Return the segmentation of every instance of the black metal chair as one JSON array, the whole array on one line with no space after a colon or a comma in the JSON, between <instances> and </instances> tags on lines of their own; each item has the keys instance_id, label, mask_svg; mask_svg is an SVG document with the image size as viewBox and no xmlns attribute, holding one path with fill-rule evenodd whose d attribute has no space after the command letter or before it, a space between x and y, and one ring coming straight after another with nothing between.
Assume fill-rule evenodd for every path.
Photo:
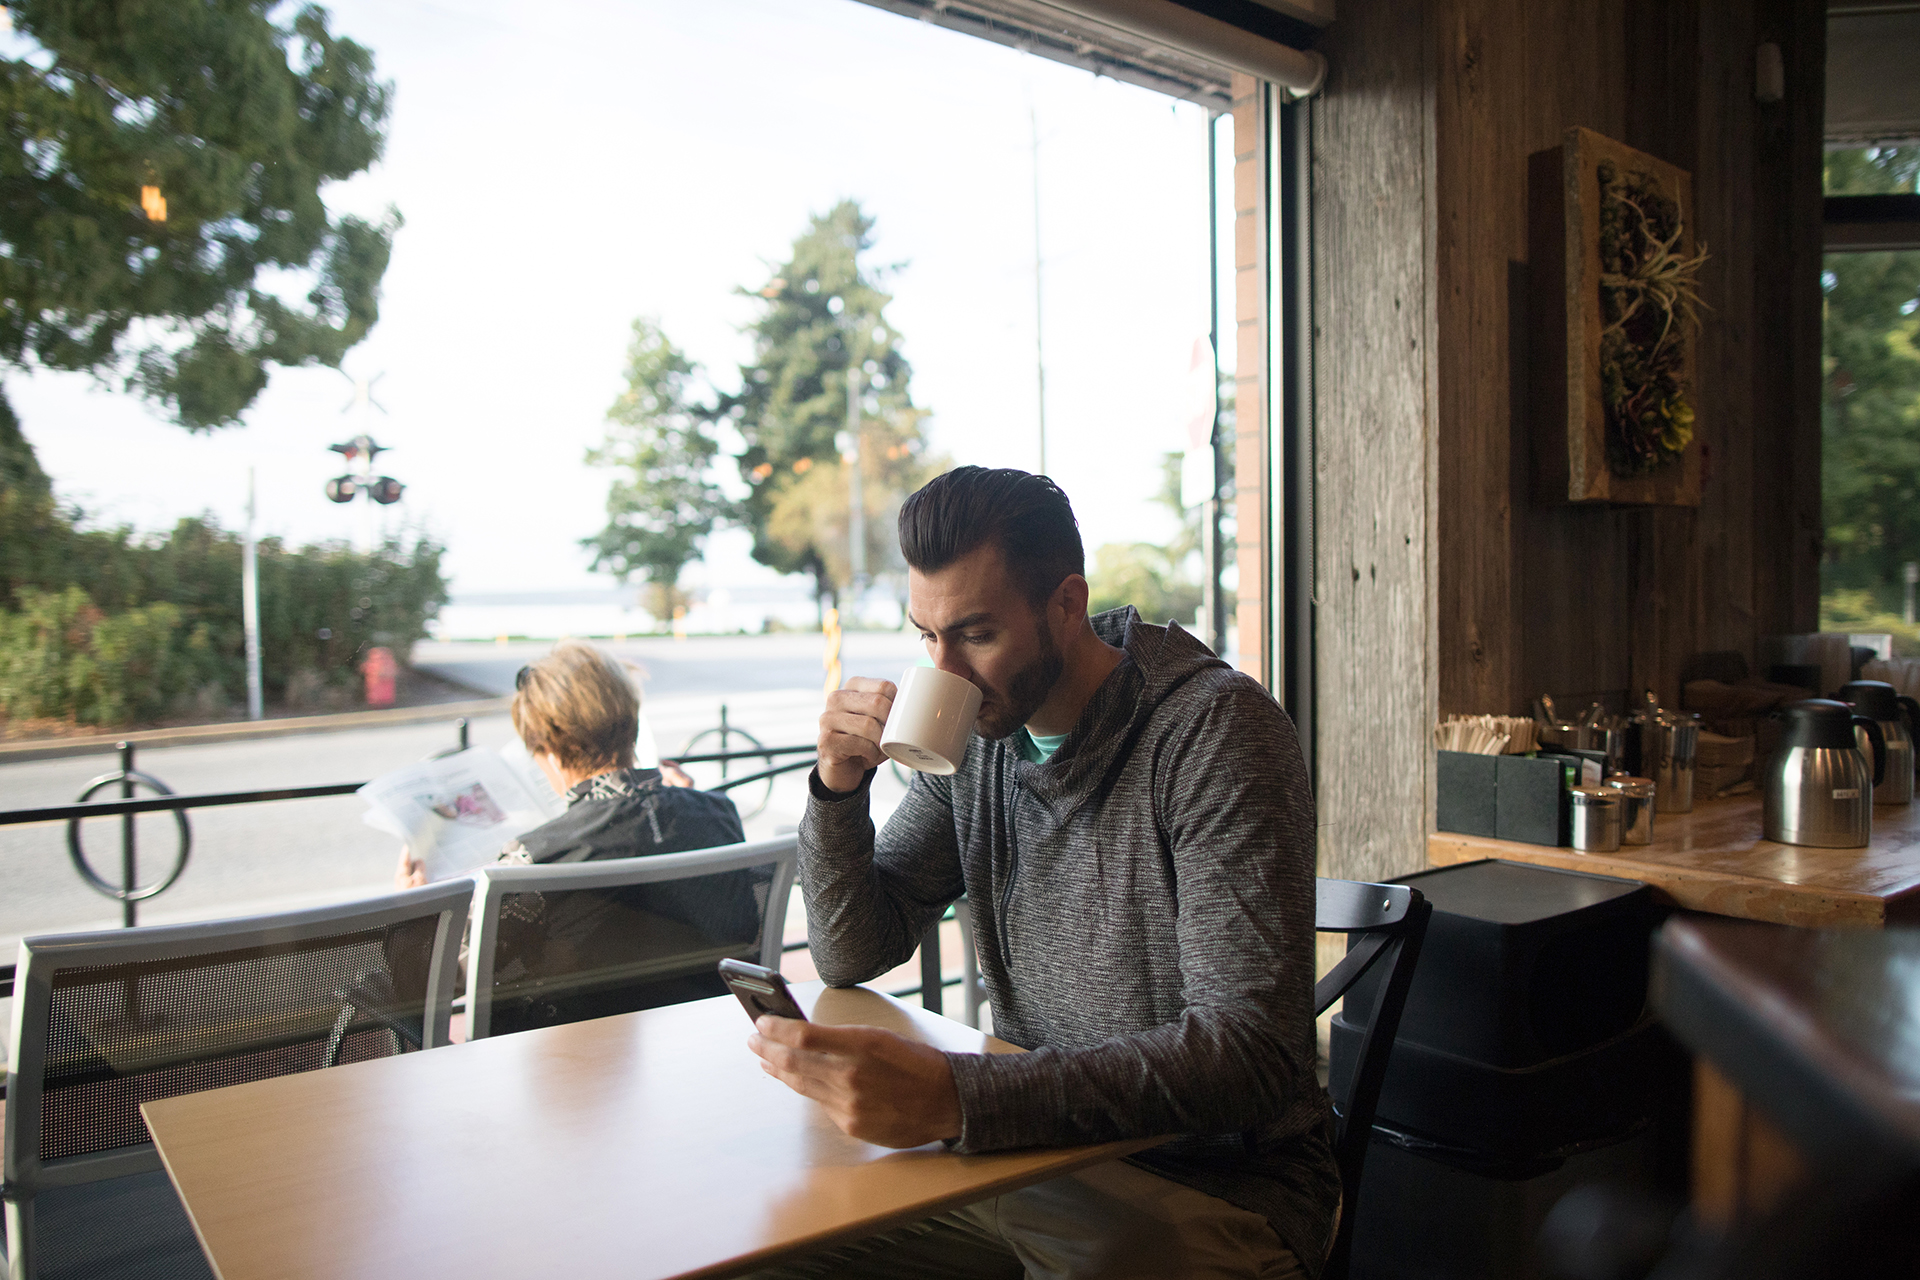
<instances>
[{"instance_id":1,"label":"black metal chair","mask_svg":"<svg viewBox=\"0 0 1920 1280\"><path fill-rule=\"evenodd\" d=\"M1364 1162L1389 1058L1432 909L1422 894L1410 886L1321 879L1316 888L1316 930L1350 934L1348 953L1315 987L1315 1015L1322 1015L1377 966L1384 965L1380 993L1366 1018L1346 1097L1334 1097L1336 1118L1335 1151L1343 1185L1343 1207L1334 1244L1322 1274L1324 1280L1344 1280L1347 1270Z\"/></svg>"}]
</instances>

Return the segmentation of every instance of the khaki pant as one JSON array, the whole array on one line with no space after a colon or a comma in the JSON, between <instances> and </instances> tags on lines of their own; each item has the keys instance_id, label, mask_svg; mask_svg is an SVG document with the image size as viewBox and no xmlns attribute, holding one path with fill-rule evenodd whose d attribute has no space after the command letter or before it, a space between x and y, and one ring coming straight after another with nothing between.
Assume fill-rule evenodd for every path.
<instances>
[{"instance_id":1,"label":"khaki pant","mask_svg":"<svg viewBox=\"0 0 1920 1280\"><path fill-rule=\"evenodd\" d=\"M1263 1217L1129 1165L1113 1162L987 1200L755 1274L757 1280L798 1280L821 1277L849 1280L888 1277L922 1277L932 1280L1221 1280L1295 1280L1307 1275Z\"/></svg>"}]
</instances>

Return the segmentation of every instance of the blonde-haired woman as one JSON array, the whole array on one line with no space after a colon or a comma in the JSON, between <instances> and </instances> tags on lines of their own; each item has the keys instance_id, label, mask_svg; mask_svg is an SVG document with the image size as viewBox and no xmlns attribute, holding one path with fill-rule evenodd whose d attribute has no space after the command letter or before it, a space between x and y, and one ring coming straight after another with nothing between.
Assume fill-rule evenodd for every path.
<instances>
[{"instance_id":1,"label":"blonde-haired woman","mask_svg":"<svg viewBox=\"0 0 1920 1280\"><path fill-rule=\"evenodd\" d=\"M660 769L634 767L640 698L621 663L585 641L563 641L544 657L520 670L510 710L511 722L530 755L569 806L564 814L508 843L499 861L521 863L562 863L706 848L744 840L738 810L726 795L696 790ZM403 849L395 883L402 888L425 884L424 868Z\"/></svg>"},{"instance_id":2,"label":"blonde-haired woman","mask_svg":"<svg viewBox=\"0 0 1920 1280\"><path fill-rule=\"evenodd\" d=\"M640 698L621 663L587 643L569 640L518 673L510 718L527 750L568 805L565 813L507 843L499 862L548 864L631 857L699 849L740 842L745 838L737 809L727 796L669 782L659 769L634 767ZM709 973L645 983L574 981L572 995L549 989L598 971L611 972L632 960L647 932L667 928L684 940L687 930L722 943L757 936L763 892L759 872L747 869L678 882L551 895L513 894L503 900L495 959L494 1034L726 993L717 976ZM403 849L395 883L403 888L425 883L423 868ZM517 986L523 993L503 1000L502 992Z\"/></svg>"}]
</instances>

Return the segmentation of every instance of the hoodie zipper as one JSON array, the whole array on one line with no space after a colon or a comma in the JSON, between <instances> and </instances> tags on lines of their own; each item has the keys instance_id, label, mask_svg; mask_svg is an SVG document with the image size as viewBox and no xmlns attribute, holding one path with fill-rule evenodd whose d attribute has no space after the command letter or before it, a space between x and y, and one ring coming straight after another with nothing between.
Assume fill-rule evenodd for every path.
<instances>
[{"instance_id":1,"label":"hoodie zipper","mask_svg":"<svg viewBox=\"0 0 1920 1280\"><path fill-rule=\"evenodd\" d=\"M1019 839L1017 829L1017 812L1023 788L1018 776L1016 762L1013 780L1013 796L1008 815L1009 855L1008 876L997 914L998 931L1002 954L1002 966L1011 978L1010 935L1008 929L1008 912L1018 873L1019 851Z\"/></svg>"}]
</instances>

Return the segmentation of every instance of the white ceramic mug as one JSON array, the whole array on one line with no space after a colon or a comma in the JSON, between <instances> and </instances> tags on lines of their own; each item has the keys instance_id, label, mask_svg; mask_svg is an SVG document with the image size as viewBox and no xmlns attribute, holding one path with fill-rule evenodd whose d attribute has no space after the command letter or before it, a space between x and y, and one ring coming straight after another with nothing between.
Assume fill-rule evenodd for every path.
<instances>
[{"instance_id":1,"label":"white ceramic mug","mask_svg":"<svg viewBox=\"0 0 1920 1280\"><path fill-rule=\"evenodd\" d=\"M953 774L962 762L982 700L981 690L967 679L932 667L916 666L908 669L901 677L879 746L889 758L911 769L939 775Z\"/></svg>"}]
</instances>

